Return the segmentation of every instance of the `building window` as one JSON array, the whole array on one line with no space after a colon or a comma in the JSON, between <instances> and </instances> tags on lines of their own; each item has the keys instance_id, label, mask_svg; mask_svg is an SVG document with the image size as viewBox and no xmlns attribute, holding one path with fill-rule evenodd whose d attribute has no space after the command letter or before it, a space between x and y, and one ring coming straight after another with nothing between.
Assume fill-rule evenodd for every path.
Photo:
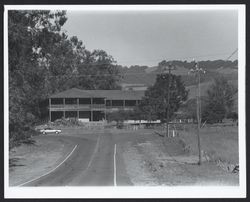
<instances>
[{"instance_id":1,"label":"building window","mask_svg":"<svg viewBox=\"0 0 250 202\"><path fill-rule=\"evenodd\" d=\"M66 111L65 114L65 118L77 118L77 111Z\"/></svg>"},{"instance_id":2,"label":"building window","mask_svg":"<svg viewBox=\"0 0 250 202\"><path fill-rule=\"evenodd\" d=\"M81 118L90 119L91 115L91 112L89 111L79 111L79 118Z\"/></svg>"},{"instance_id":3,"label":"building window","mask_svg":"<svg viewBox=\"0 0 250 202\"><path fill-rule=\"evenodd\" d=\"M105 104L105 102L104 98L93 98L93 104Z\"/></svg>"},{"instance_id":4,"label":"building window","mask_svg":"<svg viewBox=\"0 0 250 202\"><path fill-rule=\"evenodd\" d=\"M52 98L51 100L51 104L54 105L64 104L63 103L63 98Z\"/></svg>"},{"instance_id":5,"label":"building window","mask_svg":"<svg viewBox=\"0 0 250 202\"><path fill-rule=\"evenodd\" d=\"M123 100L112 100L112 106L123 106Z\"/></svg>"},{"instance_id":6,"label":"building window","mask_svg":"<svg viewBox=\"0 0 250 202\"><path fill-rule=\"evenodd\" d=\"M63 112L61 111L52 111L51 114L51 120L52 122L58 119L61 119L63 116Z\"/></svg>"},{"instance_id":7,"label":"building window","mask_svg":"<svg viewBox=\"0 0 250 202\"><path fill-rule=\"evenodd\" d=\"M93 111L93 121L101 121L105 119L105 115L103 111Z\"/></svg>"},{"instance_id":8,"label":"building window","mask_svg":"<svg viewBox=\"0 0 250 202\"><path fill-rule=\"evenodd\" d=\"M125 100L125 106L136 106L136 100Z\"/></svg>"},{"instance_id":9,"label":"building window","mask_svg":"<svg viewBox=\"0 0 250 202\"><path fill-rule=\"evenodd\" d=\"M77 98L65 98L65 104L77 104Z\"/></svg>"},{"instance_id":10,"label":"building window","mask_svg":"<svg viewBox=\"0 0 250 202\"><path fill-rule=\"evenodd\" d=\"M84 104L82 105L87 104L91 104L91 98L80 98L79 100L79 104Z\"/></svg>"}]
</instances>

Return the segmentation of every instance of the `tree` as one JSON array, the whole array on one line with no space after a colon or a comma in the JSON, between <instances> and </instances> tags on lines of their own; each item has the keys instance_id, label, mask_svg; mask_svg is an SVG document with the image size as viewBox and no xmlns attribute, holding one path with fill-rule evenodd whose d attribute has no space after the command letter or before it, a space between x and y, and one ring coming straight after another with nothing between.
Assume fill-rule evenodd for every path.
<instances>
[{"instance_id":1,"label":"tree","mask_svg":"<svg viewBox=\"0 0 250 202\"><path fill-rule=\"evenodd\" d=\"M66 21L65 11L58 11L54 12L46 11L17 11L13 10L8 12L8 32L9 68L9 116L10 114L9 124L10 140L13 141L26 138L25 128L27 128L34 123L39 115L39 106L38 108L39 99L44 95L43 88L45 81L44 76L48 70L42 65L42 61L46 59L50 49L60 34L61 27Z\"/></svg>"},{"instance_id":2,"label":"tree","mask_svg":"<svg viewBox=\"0 0 250 202\"><path fill-rule=\"evenodd\" d=\"M85 52L85 56L83 61L78 67L77 71L81 76L79 77L78 84L79 87L85 89L93 89L91 90L100 89L104 90L115 89L120 89L120 87L117 83L120 79L120 73L118 69L115 64L116 63L113 58L112 56L108 55L105 51L101 50L95 50L91 52L86 50Z\"/></svg>"},{"instance_id":3,"label":"tree","mask_svg":"<svg viewBox=\"0 0 250 202\"><path fill-rule=\"evenodd\" d=\"M123 110L117 110L119 111L115 111L107 113L106 115L108 122L110 122L115 121L117 126L117 128L122 128L125 120L128 120L129 113L127 111Z\"/></svg>"},{"instance_id":4,"label":"tree","mask_svg":"<svg viewBox=\"0 0 250 202\"><path fill-rule=\"evenodd\" d=\"M67 19L65 11L33 10L8 11L8 19L9 77L9 86L10 138L19 139L25 136L23 127L30 127L38 121L44 114L45 107L41 107L48 96L54 93L74 87L85 89L110 89L119 88L117 82L119 79L119 72L116 67L114 59L104 51L100 50L88 51L80 40L76 37L69 38L61 29Z\"/></svg>"},{"instance_id":5,"label":"tree","mask_svg":"<svg viewBox=\"0 0 250 202\"><path fill-rule=\"evenodd\" d=\"M153 121L157 119L158 118L157 113L158 108L160 104L159 100L154 98L155 97L149 97L151 95L147 95L148 97L144 97L141 102L139 106L140 113L143 120ZM151 87L148 89L149 90Z\"/></svg>"},{"instance_id":6,"label":"tree","mask_svg":"<svg viewBox=\"0 0 250 202\"><path fill-rule=\"evenodd\" d=\"M165 74L161 74L157 76L155 84L147 89L139 107L145 119L149 120L150 121L154 120L159 119L164 122L166 121L167 113L167 109L169 106L169 117L171 118L173 115L179 108L182 102L186 100L188 95L188 91L186 90L184 85L182 81L181 80L181 76L171 75ZM168 89L169 76L171 76L170 91L170 104L168 107L167 103Z\"/></svg>"},{"instance_id":7,"label":"tree","mask_svg":"<svg viewBox=\"0 0 250 202\"><path fill-rule=\"evenodd\" d=\"M224 77L221 77L214 79L214 82L210 87L207 92L206 101L206 105L204 111L202 115L203 120L207 120L209 122L222 122L223 119L227 117L227 115L231 113L233 108L234 100L234 96L237 91L237 90L233 85L229 84L227 80Z\"/></svg>"},{"instance_id":8,"label":"tree","mask_svg":"<svg viewBox=\"0 0 250 202\"><path fill-rule=\"evenodd\" d=\"M193 98L188 100L180 107L180 111L182 112L183 117L188 118L195 120L197 120L197 102L196 98ZM205 99L206 99L203 95L201 98L200 96L201 108L201 113L203 113L203 109L206 103L205 104Z\"/></svg>"},{"instance_id":9,"label":"tree","mask_svg":"<svg viewBox=\"0 0 250 202\"><path fill-rule=\"evenodd\" d=\"M139 107L137 105L133 110L129 111L128 112L128 119L131 120L143 120L144 118L142 113Z\"/></svg>"},{"instance_id":10,"label":"tree","mask_svg":"<svg viewBox=\"0 0 250 202\"><path fill-rule=\"evenodd\" d=\"M228 119L232 119L233 123L234 122L238 121L238 113L236 112L230 112L227 116Z\"/></svg>"}]
</instances>

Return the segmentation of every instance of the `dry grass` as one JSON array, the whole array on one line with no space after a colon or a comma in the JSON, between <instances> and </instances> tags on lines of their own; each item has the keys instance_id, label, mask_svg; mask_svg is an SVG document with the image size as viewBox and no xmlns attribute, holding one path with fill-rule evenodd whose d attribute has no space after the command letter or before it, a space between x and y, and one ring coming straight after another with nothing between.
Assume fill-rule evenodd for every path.
<instances>
[{"instance_id":1,"label":"dry grass","mask_svg":"<svg viewBox=\"0 0 250 202\"><path fill-rule=\"evenodd\" d=\"M183 149L183 145L179 138L168 138L164 144L163 142L163 138L152 133L151 135L142 135L143 130L139 130L134 132L134 134L127 133L120 134L119 139L122 140L119 145L123 150L122 152L125 166L131 181L134 185L145 186L165 185L168 186L187 186L200 185L205 186L209 185L216 186L237 186L239 182L238 174L227 172L221 168L214 162L205 162L205 158L201 166L197 166L198 158L195 150L188 153ZM216 155L226 154L225 147L220 149L215 150L216 145L213 146L215 147L209 146L214 150ZM196 146L196 136L192 136L187 139ZM126 137L129 144L123 144ZM222 139L218 141L222 142ZM130 139L131 135L133 138ZM204 138L201 140L205 141Z\"/></svg>"},{"instance_id":2,"label":"dry grass","mask_svg":"<svg viewBox=\"0 0 250 202\"><path fill-rule=\"evenodd\" d=\"M225 161L229 163L236 164L238 164L239 159L238 144L238 127L234 126L228 126L226 127L206 127L201 129L201 135L200 133L201 141L201 149L209 155L212 159L213 160L220 160ZM190 149L191 153L196 154L198 153L197 140L197 130L194 128L185 131L181 131L180 136L184 141L187 147Z\"/></svg>"},{"instance_id":3,"label":"dry grass","mask_svg":"<svg viewBox=\"0 0 250 202\"><path fill-rule=\"evenodd\" d=\"M70 151L74 145L70 141L66 141L63 139L57 138L57 139L52 136L37 136L33 138L34 144L29 145L25 144L21 145L22 146L17 147L10 151L9 158L10 163L9 166L9 182L10 186L15 186L25 182L41 175L47 172L53 168L61 162Z\"/></svg>"}]
</instances>

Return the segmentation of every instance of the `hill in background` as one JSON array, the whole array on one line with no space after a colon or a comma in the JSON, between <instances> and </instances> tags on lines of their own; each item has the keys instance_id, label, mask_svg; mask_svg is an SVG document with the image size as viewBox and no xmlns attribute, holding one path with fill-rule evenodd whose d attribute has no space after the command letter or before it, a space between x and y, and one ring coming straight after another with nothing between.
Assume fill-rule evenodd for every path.
<instances>
[{"instance_id":1,"label":"hill in background","mask_svg":"<svg viewBox=\"0 0 250 202\"><path fill-rule=\"evenodd\" d=\"M200 61L198 65L206 71L206 75L201 75L201 91L205 91L207 87L213 80L215 78L219 76L223 76L227 78L231 82L237 85L238 77L238 60L233 61L229 61L219 60L211 61ZM120 83L123 84L142 84L146 86L149 86L154 84L157 74L163 73L164 71L162 67L155 66L153 67L142 66L134 65L136 66L126 67L118 66L119 69L123 77ZM192 91L196 82L193 76L188 74L189 70L194 66L194 62L180 61L171 61L175 68L171 73L182 76L182 79L186 86ZM168 64L171 62L169 60Z\"/></svg>"},{"instance_id":2,"label":"hill in background","mask_svg":"<svg viewBox=\"0 0 250 202\"><path fill-rule=\"evenodd\" d=\"M238 87L238 60L232 61L217 60L213 61L200 61L199 66L203 68L207 73L201 75L201 82L200 86L201 92L201 96L205 96L207 91L209 87L212 83L214 78L220 76L224 76L232 84L236 87ZM139 85L144 85L145 89L149 86L154 84L157 75L165 71L160 67L156 66L152 67L142 66L135 65L130 67L131 68L119 66L118 67L123 76L121 83L122 86L133 86L132 84ZM194 62L180 61L172 61L172 64L177 68L171 72L177 75L181 75L183 81L189 91L188 99L192 99L196 97L196 80L193 75L188 74L189 70L194 66ZM235 109L239 108L238 107L238 92L235 96Z\"/></svg>"}]
</instances>

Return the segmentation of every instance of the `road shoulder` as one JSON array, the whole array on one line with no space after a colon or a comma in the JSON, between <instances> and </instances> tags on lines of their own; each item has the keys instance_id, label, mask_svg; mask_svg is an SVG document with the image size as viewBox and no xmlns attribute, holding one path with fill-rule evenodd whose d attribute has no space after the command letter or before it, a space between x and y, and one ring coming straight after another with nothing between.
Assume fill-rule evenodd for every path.
<instances>
[{"instance_id":1,"label":"road shoulder","mask_svg":"<svg viewBox=\"0 0 250 202\"><path fill-rule=\"evenodd\" d=\"M63 161L72 149L74 147L74 143L67 138L62 137L60 136L52 135L50 136L39 136L33 137L34 142L30 144L24 144L20 146L15 148L9 152L9 157L10 161L9 166L9 186L17 186L28 181L40 176L48 172L54 168Z\"/></svg>"},{"instance_id":2,"label":"road shoulder","mask_svg":"<svg viewBox=\"0 0 250 202\"><path fill-rule=\"evenodd\" d=\"M198 159L197 155L187 154L177 138L168 138L165 144L163 144L163 139L159 137L155 136L155 138L147 138L143 141L132 141L123 146L123 152L122 152L125 162L127 172L132 183L136 186L149 186L153 185L162 186L184 186L203 185L228 186L239 186L239 175L222 170L215 162L209 162L203 159L203 163L201 166L197 165Z\"/></svg>"}]
</instances>

